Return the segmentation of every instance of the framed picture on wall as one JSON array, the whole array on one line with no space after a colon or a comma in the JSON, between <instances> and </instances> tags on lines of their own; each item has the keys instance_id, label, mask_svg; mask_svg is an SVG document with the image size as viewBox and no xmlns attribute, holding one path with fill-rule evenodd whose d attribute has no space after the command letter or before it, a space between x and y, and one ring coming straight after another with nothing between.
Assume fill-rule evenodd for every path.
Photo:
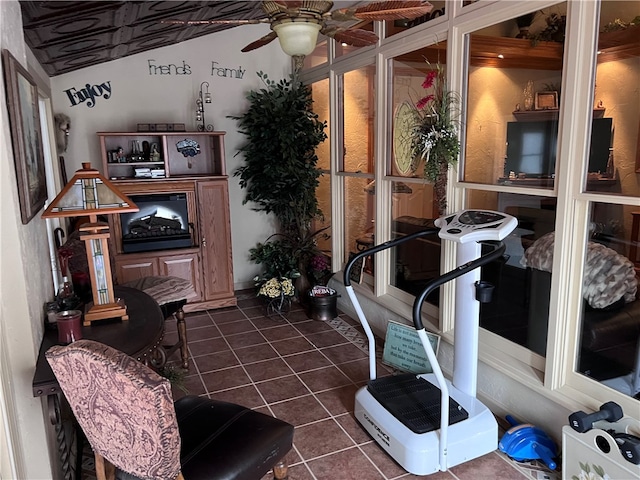
<instances>
[{"instance_id":1,"label":"framed picture on wall","mask_svg":"<svg viewBox=\"0 0 640 480\"><path fill-rule=\"evenodd\" d=\"M37 86L27 71L11 54L8 50L2 49L2 57L6 90L7 102L15 166L22 223L27 224L44 206L47 196L45 173L45 168L39 111Z\"/></svg>"},{"instance_id":2,"label":"framed picture on wall","mask_svg":"<svg viewBox=\"0 0 640 480\"><path fill-rule=\"evenodd\" d=\"M549 91L545 92L540 92L535 94L535 110L543 110L558 109L558 95L557 91Z\"/></svg>"}]
</instances>

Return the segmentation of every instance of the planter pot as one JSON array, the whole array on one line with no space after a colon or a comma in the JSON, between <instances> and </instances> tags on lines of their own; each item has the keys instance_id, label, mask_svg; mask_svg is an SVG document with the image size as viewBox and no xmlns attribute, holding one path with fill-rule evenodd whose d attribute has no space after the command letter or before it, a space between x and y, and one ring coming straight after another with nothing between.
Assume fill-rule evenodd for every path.
<instances>
[{"instance_id":1,"label":"planter pot","mask_svg":"<svg viewBox=\"0 0 640 480\"><path fill-rule=\"evenodd\" d=\"M289 312L291 308L291 301L292 297L283 295L275 298L266 298L266 303L265 308L267 317L280 316L286 316Z\"/></svg>"},{"instance_id":2,"label":"planter pot","mask_svg":"<svg viewBox=\"0 0 640 480\"><path fill-rule=\"evenodd\" d=\"M314 295L314 290L311 290L307 296L310 315L312 319L322 321L328 321L338 317L337 306L337 300L339 296L333 289L327 289L330 293L322 295Z\"/></svg>"}]
</instances>

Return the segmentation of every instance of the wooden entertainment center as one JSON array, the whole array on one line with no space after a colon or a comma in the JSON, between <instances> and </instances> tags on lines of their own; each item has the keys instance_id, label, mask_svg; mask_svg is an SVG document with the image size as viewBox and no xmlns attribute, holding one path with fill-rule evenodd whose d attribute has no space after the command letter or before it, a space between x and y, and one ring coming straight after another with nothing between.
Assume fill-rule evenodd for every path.
<instances>
[{"instance_id":1,"label":"wooden entertainment center","mask_svg":"<svg viewBox=\"0 0 640 480\"><path fill-rule=\"evenodd\" d=\"M198 296L191 298L183 310L188 312L237 305L234 293L228 186L225 162L224 139L225 132L139 132L115 133L99 132L103 173L135 202L137 196L152 199L154 195L177 196L186 200L187 219L181 219L190 236L190 247L172 248L165 249L151 246L148 250L125 253L123 246L123 225L119 214L109 217L116 281L122 283L148 276L177 276L191 281Z\"/></svg>"}]
</instances>

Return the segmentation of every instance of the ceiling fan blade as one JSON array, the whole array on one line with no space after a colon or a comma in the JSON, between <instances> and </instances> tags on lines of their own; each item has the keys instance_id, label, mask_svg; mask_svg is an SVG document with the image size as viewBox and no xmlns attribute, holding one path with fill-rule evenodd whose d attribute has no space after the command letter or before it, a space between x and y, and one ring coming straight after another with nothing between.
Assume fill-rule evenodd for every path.
<instances>
[{"instance_id":1,"label":"ceiling fan blade","mask_svg":"<svg viewBox=\"0 0 640 480\"><path fill-rule=\"evenodd\" d=\"M372 3L361 7L340 9L331 12L331 19L339 21L360 20L378 20L382 21L387 20L412 19L428 14L433 9L433 5L425 0L398 0L396 1L385 1Z\"/></svg>"},{"instance_id":2,"label":"ceiling fan blade","mask_svg":"<svg viewBox=\"0 0 640 480\"><path fill-rule=\"evenodd\" d=\"M320 32L329 37L333 38L338 42L357 47L362 47L376 44L379 38L376 34L370 31L361 29L354 29L335 27L327 27Z\"/></svg>"},{"instance_id":3,"label":"ceiling fan blade","mask_svg":"<svg viewBox=\"0 0 640 480\"><path fill-rule=\"evenodd\" d=\"M161 20L161 23L170 24L174 24L191 25L195 26L199 25L218 24L235 24L233 25L251 24L268 23L270 19L264 18L266 19L253 19L243 20L239 19L235 20Z\"/></svg>"},{"instance_id":4,"label":"ceiling fan blade","mask_svg":"<svg viewBox=\"0 0 640 480\"><path fill-rule=\"evenodd\" d=\"M277 38L277 34L272 31L272 32L249 44L242 49L241 52L245 53L256 49L268 44Z\"/></svg>"}]
</instances>

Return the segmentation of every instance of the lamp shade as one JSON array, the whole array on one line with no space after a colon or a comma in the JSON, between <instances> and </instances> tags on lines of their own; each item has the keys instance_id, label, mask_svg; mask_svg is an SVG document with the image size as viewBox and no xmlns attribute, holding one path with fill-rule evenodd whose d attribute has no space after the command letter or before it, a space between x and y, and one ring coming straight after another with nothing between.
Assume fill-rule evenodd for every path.
<instances>
[{"instance_id":1,"label":"lamp shade","mask_svg":"<svg viewBox=\"0 0 640 480\"><path fill-rule=\"evenodd\" d=\"M291 21L273 25L273 29L277 34L282 50L287 54L291 56L305 56L310 54L315 50L318 34L321 28L320 24L314 22L304 21Z\"/></svg>"},{"instance_id":2,"label":"lamp shade","mask_svg":"<svg viewBox=\"0 0 640 480\"><path fill-rule=\"evenodd\" d=\"M56 197L42 215L43 218L69 217L75 216L109 214L114 213L136 212L140 209L112 183L103 176L96 169L92 169L90 163L83 163L83 168L79 170Z\"/></svg>"}]
</instances>

